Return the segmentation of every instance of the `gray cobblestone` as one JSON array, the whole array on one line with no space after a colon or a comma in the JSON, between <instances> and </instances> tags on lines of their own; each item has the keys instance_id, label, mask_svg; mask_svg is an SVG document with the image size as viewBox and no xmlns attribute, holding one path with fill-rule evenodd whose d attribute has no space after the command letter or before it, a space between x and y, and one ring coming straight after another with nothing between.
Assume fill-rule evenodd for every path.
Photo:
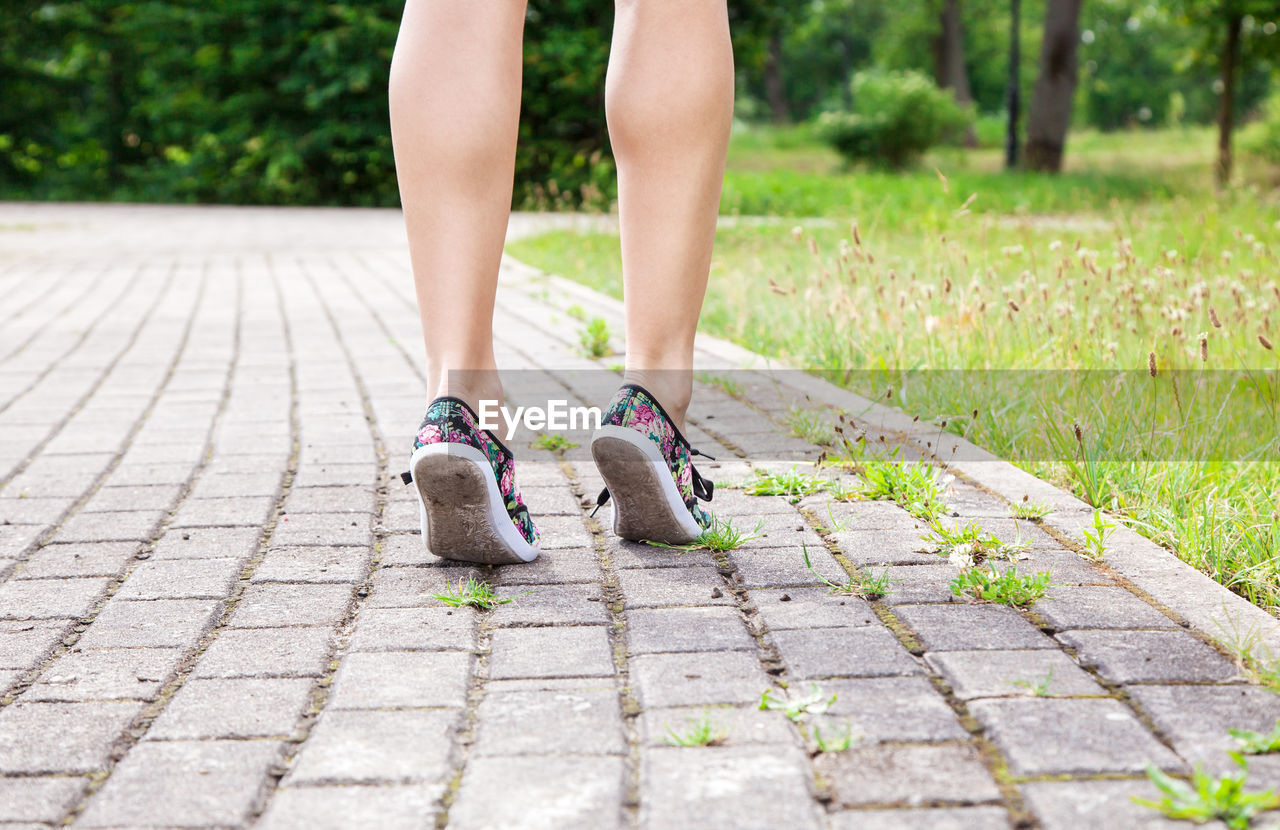
<instances>
[{"instance_id":1,"label":"gray cobblestone","mask_svg":"<svg viewBox=\"0 0 1280 830\"><path fill-rule=\"evenodd\" d=\"M907 810L856 810L833 814L831 830L899 830L903 828L928 828L932 830L1007 830L1012 827L1008 814L1002 807L965 807L961 808L930 808Z\"/></svg>"},{"instance_id":2,"label":"gray cobblestone","mask_svg":"<svg viewBox=\"0 0 1280 830\"><path fill-rule=\"evenodd\" d=\"M731 607L713 606L704 608L683 608L637 609L628 613L628 649L633 654L664 652L751 650L756 645L748 634L736 609Z\"/></svg>"},{"instance_id":3,"label":"gray cobblestone","mask_svg":"<svg viewBox=\"0 0 1280 830\"><path fill-rule=\"evenodd\" d=\"M779 547L742 549L731 552L728 557L744 585L749 588L757 588L783 586L812 586L821 584L820 576L837 584L844 584L849 579L844 570L827 552L824 548L819 545L808 548L812 568L806 568L804 561L804 552L801 548Z\"/></svg>"},{"instance_id":4,"label":"gray cobblestone","mask_svg":"<svg viewBox=\"0 0 1280 830\"><path fill-rule=\"evenodd\" d=\"M626 608L660 607L665 606L730 605L733 601L718 572L712 567L627 569L619 571L619 581L625 597Z\"/></svg>"},{"instance_id":5,"label":"gray cobblestone","mask_svg":"<svg viewBox=\"0 0 1280 830\"><path fill-rule=\"evenodd\" d=\"M71 807L80 797L88 786L88 781L82 778L51 777L39 778L0 778L0 822L26 822L52 825L58 823Z\"/></svg>"},{"instance_id":6,"label":"gray cobblestone","mask_svg":"<svg viewBox=\"0 0 1280 830\"><path fill-rule=\"evenodd\" d=\"M685 551L681 549L667 548L619 539L610 533L607 537L606 555L614 568L624 569L668 567L682 568L697 567L710 567L714 564L707 552L702 550Z\"/></svg>"},{"instance_id":7,"label":"gray cobblestone","mask_svg":"<svg viewBox=\"0 0 1280 830\"><path fill-rule=\"evenodd\" d=\"M761 711L758 706L742 707L714 706L716 707L649 709L640 714L638 729L642 743L647 746L669 746L679 737L686 737L705 722L709 722L714 732L722 737L716 745L735 746L759 744L794 745L799 739L789 720L775 712Z\"/></svg>"},{"instance_id":8,"label":"gray cobblestone","mask_svg":"<svg viewBox=\"0 0 1280 830\"><path fill-rule=\"evenodd\" d=\"M666 707L758 703L762 692L771 686L771 682L754 655L741 652L697 653L640 655L630 661L631 678L635 692L642 706L647 709Z\"/></svg>"},{"instance_id":9,"label":"gray cobblestone","mask_svg":"<svg viewBox=\"0 0 1280 830\"><path fill-rule=\"evenodd\" d=\"M1133 802L1134 796L1157 801L1162 795L1149 781L1143 780L1036 782L1023 784L1021 788L1028 806L1046 830L1077 830L1095 827L1121 827L1136 830L1186 830L1186 822L1165 819L1159 812ZM1199 826L1221 830L1225 827L1217 821Z\"/></svg>"},{"instance_id":10,"label":"gray cobblestone","mask_svg":"<svg viewBox=\"0 0 1280 830\"><path fill-rule=\"evenodd\" d=\"M127 649L106 649L74 650L57 659L47 667L39 679L22 697L22 701L72 701L126 699L150 701L156 698L165 682L177 669L184 653L179 648L131 648Z\"/></svg>"},{"instance_id":11,"label":"gray cobblestone","mask_svg":"<svg viewBox=\"0 0 1280 830\"><path fill-rule=\"evenodd\" d=\"M1090 587L1057 587L1048 596L1036 603L1033 610L1056 629L1139 629L1176 628L1175 622L1124 588L1116 586L1094 586Z\"/></svg>"},{"instance_id":12,"label":"gray cobblestone","mask_svg":"<svg viewBox=\"0 0 1280 830\"><path fill-rule=\"evenodd\" d=\"M63 524L54 537L53 541L62 542L130 541L148 541L164 516L163 511L118 512L86 513L78 514Z\"/></svg>"},{"instance_id":13,"label":"gray cobblestone","mask_svg":"<svg viewBox=\"0 0 1280 830\"><path fill-rule=\"evenodd\" d=\"M19 620L82 617L88 614L98 599L104 595L110 580L101 578L75 578L71 579L50 579L12 580L0 586L0 619Z\"/></svg>"},{"instance_id":14,"label":"gray cobblestone","mask_svg":"<svg viewBox=\"0 0 1280 830\"><path fill-rule=\"evenodd\" d=\"M406 785L402 786L361 786L293 787L283 789L275 795L269 808L255 826L260 830L343 830L355 826L375 827L381 830L419 830L433 826L443 786Z\"/></svg>"},{"instance_id":15,"label":"gray cobblestone","mask_svg":"<svg viewBox=\"0 0 1280 830\"><path fill-rule=\"evenodd\" d=\"M200 527L220 527L239 526L258 527L264 524L274 511L274 498L267 496L237 496L233 497L198 499L188 499L178 511L172 524L173 528Z\"/></svg>"},{"instance_id":16,"label":"gray cobblestone","mask_svg":"<svg viewBox=\"0 0 1280 830\"><path fill-rule=\"evenodd\" d=\"M332 711L324 713L302 750L285 782L293 786L308 783L441 782L448 773L452 750L449 735L462 719L459 710L433 710L428 711Z\"/></svg>"},{"instance_id":17,"label":"gray cobblestone","mask_svg":"<svg viewBox=\"0 0 1280 830\"><path fill-rule=\"evenodd\" d=\"M1210 682L1230 680L1239 677L1240 673L1236 665L1209 646L1183 631L1100 631L1078 630L1058 634L1058 639L1077 650L1077 656L1082 665L1095 668L1104 678L1119 683L1166 682Z\"/></svg>"},{"instance_id":18,"label":"gray cobblestone","mask_svg":"<svg viewBox=\"0 0 1280 830\"><path fill-rule=\"evenodd\" d=\"M824 627L853 627L878 624L878 619L867 602L854 596L834 593L824 588L797 588L766 590L752 590L750 594L764 626L769 630L802 629Z\"/></svg>"},{"instance_id":19,"label":"gray cobblestone","mask_svg":"<svg viewBox=\"0 0 1280 830\"><path fill-rule=\"evenodd\" d=\"M502 585L533 585L598 582L601 578L600 566L595 552L589 548L581 550L556 549L544 550L537 559L518 568L503 569L496 574Z\"/></svg>"},{"instance_id":20,"label":"gray cobblestone","mask_svg":"<svg viewBox=\"0 0 1280 830\"><path fill-rule=\"evenodd\" d=\"M926 661L948 681L957 697L963 700L985 697L1014 697L1035 694L1034 690L1044 684L1049 696L1080 696L1103 695L1107 692L1065 654L1056 650L1035 649L1022 651L964 651L936 652L926 655Z\"/></svg>"},{"instance_id":21,"label":"gray cobblestone","mask_svg":"<svg viewBox=\"0 0 1280 830\"><path fill-rule=\"evenodd\" d=\"M153 560L217 558L246 559L257 550L261 532L260 528L189 528L167 532L158 542L152 555Z\"/></svg>"},{"instance_id":22,"label":"gray cobblestone","mask_svg":"<svg viewBox=\"0 0 1280 830\"><path fill-rule=\"evenodd\" d=\"M272 539L273 544L281 546L300 545L343 545L372 546L373 539L368 516L364 514L336 513L300 513L288 515L288 521L281 520L274 531Z\"/></svg>"},{"instance_id":23,"label":"gray cobblestone","mask_svg":"<svg viewBox=\"0 0 1280 830\"><path fill-rule=\"evenodd\" d=\"M858 745L844 752L824 753L815 758L815 771L830 782L836 804L845 807L868 805L918 805L941 802L981 803L1000 801L1000 791L974 747L968 744L921 745L917 744L891 745Z\"/></svg>"},{"instance_id":24,"label":"gray cobblestone","mask_svg":"<svg viewBox=\"0 0 1280 830\"><path fill-rule=\"evenodd\" d=\"M25 670L32 668L48 656L71 628L72 620L53 620L14 622L0 622L0 668Z\"/></svg>"},{"instance_id":25,"label":"gray cobblestone","mask_svg":"<svg viewBox=\"0 0 1280 830\"><path fill-rule=\"evenodd\" d=\"M381 568L372 575L373 585L368 602L368 606L377 608L443 606L433 595L455 587L468 576L477 574L473 569L451 565L436 565L427 567L401 567Z\"/></svg>"},{"instance_id":26,"label":"gray cobblestone","mask_svg":"<svg viewBox=\"0 0 1280 830\"><path fill-rule=\"evenodd\" d=\"M163 485L102 487L84 506L81 512L88 513L124 511L167 511L177 500L181 493L181 486L176 484Z\"/></svg>"},{"instance_id":27,"label":"gray cobblestone","mask_svg":"<svg viewBox=\"0 0 1280 830\"><path fill-rule=\"evenodd\" d=\"M914 529L882 530L860 528L838 531L832 537L844 555L855 565L861 567L872 566L927 564L937 564L940 560L938 554L921 549L923 545L919 531ZM829 521L823 512L819 519Z\"/></svg>"},{"instance_id":28,"label":"gray cobblestone","mask_svg":"<svg viewBox=\"0 0 1280 830\"><path fill-rule=\"evenodd\" d=\"M45 546L34 553L14 577L18 579L61 578L75 577L114 576L120 573L141 547L136 542L104 542L100 543L54 544Z\"/></svg>"},{"instance_id":29,"label":"gray cobblestone","mask_svg":"<svg viewBox=\"0 0 1280 830\"><path fill-rule=\"evenodd\" d=\"M488 692L478 708L475 753L480 756L543 755L623 755L627 750L618 695L614 688L584 687L555 690L517 690Z\"/></svg>"},{"instance_id":30,"label":"gray cobblestone","mask_svg":"<svg viewBox=\"0 0 1280 830\"><path fill-rule=\"evenodd\" d=\"M279 493L281 476L276 472L217 473L214 461L191 489L190 498L197 499L219 498L238 496L268 496L274 500Z\"/></svg>"},{"instance_id":31,"label":"gray cobblestone","mask_svg":"<svg viewBox=\"0 0 1280 830\"><path fill-rule=\"evenodd\" d=\"M141 702L97 702L85 703L17 703L0 709L0 773L85 773L105 769L112 745L143 707ZM58 740L49 740L55 734Z\"/></svg>"},{"instance_id":32,"label":"gray cobblestone","mask_svg":"<svg viewBox=\"0 0 1280 830\"><path fill-rule=\"evenodd\" d=\"M878 625L847 629L788 630L773 632L770 636L777 645L784 660L794 676L801 679L842 676L848 677L899 676L923 673L920 666L887 629Z\"/></svg>"},{"instance_id":33,"label":"gray cobblestone","mask_svg":"<svg viewBox=\"0 0 1280 830\"><path fill-rule=\"evenodd\" d=\"M470 650L476 647L476 618L472 608L367 608L361 611L348 649L353 652L440 650Z\"/></svg>"},{"instance_id":34,"label":"gray cobblestone","mask_svg":"<svg viewBox=\"0 0 1280 830\"><path fill-rule=\"evenodd\" d=\"M284 505L286 514L318 513L349 514L373 514L375 510L375 490L368 486L345 486L343 487L300 487L292 489Z\"/></svg>"},{"instance_id":35,"label":"gray cobblestone","mask_svg":"<svg viewBox=\"0 0 1280 830\"><path fill-rule=\"evenodd\" d=\"M914 631L922 646L929 651L941 651L991 649L1055 649L1055 643L1023 618L1014 610L1005 606L951 603L943 605L905 605L894 608L894 614Z\"/></svg>"},{"instance_id":36,"label":"gray cobblestone","mask_svg":"<svg viewBox=\"0 0 1280 830\"><path fill-rule=\"evenodd\" d=\"M193 679L185 683L147 733L147 739L184 739L288 737L293 733L295 722L308 702L312 683L308 678L293 679Z\"/></svg>"},{"instance_id":37,"label":"gray cobblestone","mask_svg":"<svg viewBox=\"0 0 1280 830\"><path fill-rule=\"evenodd\" d=\"M420 652L374 652L349 654L344 657L333 684L333 690L327 705L332 709L375 709L429 707L465 707L472 660L471 654L464 652Z\"/></svg>"},{"instance_id":38,"label":"gray cobblestone","mask_svg":"<svg viewBox=\"0 0 1280 830\"><path fill-rule=\"evenodd\" d=\"M1227 755L1226 751L1238 749L1238 742L1227 733L1233 728L1268 734L1280 718L1280 697L1258 686L1230 685L1225 686L1129 686L1126 690L1180 755L1190 763L1202 763L1217 775L1237 772L1237 768ZM1258 781L1259 764L1251 764L1251 783ZM1280 784L1276 781L1267 781L1267 785Z\"/></svg>"},{"instance_id":39,"label":"gray cobblestone","mask_svg":"<svg viewBox=\"0 0 1280 830\"><path fill-rule=\"evenodd\" d=\"M597 586L560 585L526 586L500 586L496 591L503 598L513 598L513 602L498 606L491 614L492 624L499 626L547 625L581 625L604 624L610 621L608 608L604 601L602 590Z\"/></svg>"},{"instance_id":40,"label":"gray cobblestone","mask_svg":"<svg viewBox=\"0 0 1280 830\"><path fill-rule=\"evenodd\" d=\"M195 671L196 677L313 677L322 675L332 645L333 633L330 629L317 627L297 627L286 629L224 629L202 655Z\"/></svg>"},{"instance_id":41,"label":"gray cobblestone","mask_svg":"<svg viewBox=\"0 0 1280 830\"><path fill-rule=\"evenodd\" d=\"M220 599L229 595L241 569L241 562L233 559L202 559L198 560L156 560L143 562L133 571L113 598L120 600L189 599Z\"/></svg>"},{"instance_id":42,"label":"gray cobblestone","mask_svg":"<svg viewBox=\"0 0 1280 830\"><path fill-rule=\"evenodd\" d=\"M345 613L352 600L352 587L344 584L258 584L246 588L228 623L232 628L256 628L294 626L334 626Z\"/></svg>"},{"instance_id":43,"label":"gray cobblestone","mask_svg":"<svg viewBox=\"0 0 1280 830\"><path fill-rule=\"evenodd\" d=\"M360 581L366 574L372 554L368 548L345 547L308 546L271 548L256 568L251 579L255 582L352 583Z\"/></svg>"},{"instance_id":44,"label":"gray cobblestone","mask_svg":"<svg viewBox=\"0 0 1280 830\"><path fill-rule=\"evenodd\" d=\"M884 599L885 604L890 606L925 603L947 603L957 600L950 590L950 584L958 575L958 570L951 565L935 564L933 565L915 565L893 566L886 568L891 584L890 592Z\"/></svg>"},{"instance_id":45,"label":"gray cobblestone","mask_svg":"<svg viewBox=\"0 0 1280 830\"><path fill-rule=\"evenodd\" d=\"M81 649L100 648L168 647L193 648L211 626L222 604L208 600L157 600L144 602L108 602L83 634L77 644Z\"/></svg>"},{"instance_id":46,"label":"gray cobblestone","mask_svg":"<svg viewBox=\"0 0 1280 830\"><path fill-rule=\"evenodd\" d=\"M584 758L483 757L474 759L467 765L456 800L450 811L449 825L457 830L487 830L498 827L543 827L570 830L610 830L627 826L621 810L624 793L624 767L622 759L595 757ZM563 786L571 780L572 788Z\"/></svg>"},{"instance_id":47,"label":"gray cobblestone","mask_svg":"<svg viewBox=\"0 0 1280 830\"><path fill-rule=\"evenodd\" d=\"M964 740L968 734L946 701L927 678L921 677L831 679L819 682L822 692L837 695L829 710L829 717L850 723L853 733L870 742L890 741L925 742Z\"/></svg>"},{"instance_id":48,"label":"gray cobblestone","mask_svg":"<svg viewBox=\"0 0 1280 830\"><path fill-rule=\"evenodd\" d=\"M531 677L594 677L611 676L614 672L614 663L606 629L596 626L575 626L573 627L500 629L493 632L491 639L490 677L496 679Z\"/></svg>"}]
</instances>

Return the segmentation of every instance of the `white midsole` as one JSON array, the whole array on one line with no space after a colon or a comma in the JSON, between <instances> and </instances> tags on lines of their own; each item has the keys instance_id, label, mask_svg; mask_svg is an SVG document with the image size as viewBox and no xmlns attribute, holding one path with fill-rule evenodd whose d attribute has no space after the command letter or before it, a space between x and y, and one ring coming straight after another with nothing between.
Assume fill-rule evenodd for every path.
<instances>
[{"instance_id":1,"label":"white midsole","mask_svg":"<svg viewBox=\"0 0 1280 830\"><path fill-rule=\"evenodd\" d=\"M516 527L507 511L491 465L485 455L477 449L465 444L444 442L422 446L411 455L410 468L419 500L421 533L425 544L430 552L425 501L418 469L421 459L442 455L475 465L482 474L487 486L487 507L489 523L500 540L512 554L524 562L531 562L539 555L539 544L530 545Z\"/></svg>"},{"instance_id":2,"label":"white midsole","mask_svg":"<svg viewBox=\"0 0 1280 830\"><path fill-rule=\"evenodd\" d=\"M703 529L692 515L685 503L676 485L670 469L656 444L649 438L633 429L616 425L606 425L596 431L592 443L600 438L607 437L624 441L635 447L642 453L649 464L654 467L660 490L672 515L689 536L695 538L702 534ZM611 510L616 510L612 503ZM616 502L616 496L611 502Z\"/></svg>"}]
</instances>

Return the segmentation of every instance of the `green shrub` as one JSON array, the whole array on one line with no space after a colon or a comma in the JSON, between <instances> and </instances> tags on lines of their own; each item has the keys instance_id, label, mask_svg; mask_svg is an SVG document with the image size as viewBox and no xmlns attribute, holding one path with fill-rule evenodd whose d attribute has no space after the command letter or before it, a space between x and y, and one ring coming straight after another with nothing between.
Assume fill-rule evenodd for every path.
<instances>
[{"instance_id":1,"label":"green shrub","mask_svg":"<svg viewBox=\"0 0 1280 830\"><path fill-rule=\"evenodd\" d=\"M1242 135L1242 143L1245 149L1272 163L1280 164L1280 91L1269 97L1262 106L1262 118L1247 128Z\"/></svg>"},{"instance_id":2,"label":"green shrub","mask_svg":"<svg viewBox=\"0 0 1280 830\"><path fill-rule=\"evenodd\" d=\"M940 89L926 76L916 71L891 71L873 70L855 74L851 83L853 107L851 112L827 113L822 116L820 122L825 138L843 157L852 162L862 161L895 168L904 167L916 161L925 150L940 143L959 138L974 119L971 109L957 104L950 92Z\"/></svg>"}]
</instances>

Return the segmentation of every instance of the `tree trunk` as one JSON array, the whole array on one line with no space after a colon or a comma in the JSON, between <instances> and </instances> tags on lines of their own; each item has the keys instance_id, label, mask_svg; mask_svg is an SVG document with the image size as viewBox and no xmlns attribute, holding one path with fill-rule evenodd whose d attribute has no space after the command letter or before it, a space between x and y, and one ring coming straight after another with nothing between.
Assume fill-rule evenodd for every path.
<instances>
[{"instance_id":1,"label":"tree trunk","mask_svg":"<svg viewBox=\"0 0 1280 830\"><path fill-rule=\"evenodd\" d=\"M1216 180L1219 187L1224 187L1229 183L1232 166L1232 135L1234 124L1234 106L1236 71L1239 60L1242 17L1236 14L1227 21L1227 35L1221 59L1221 71L1222 89L1218 120L1218 158L1216 168Z\"/></svg>"},{"instance_id":2,"label":"tree trunk","mask_svg":"<svg viewBox=\"0 0 1280 830\"><path fill-rule=\"evenodd\" d=\"M1019 159L1018 131L1020 111L1020 34L1021 30L1020 15L1021 0L1010 0L1010 32L1008 66L1008 82L1006 92L1007 119L1005 147L1005 169L1012 169L1017 166Z\"/></svg>"},{"instance_id":3,"label":"tree trunk","mask_svg":"<svg viewBox=\"0 0 1280 830\"><path fill-rule=\"evenodd\" d=\"M769 38L767 58L764 69L764 77L767 101L770 108L773 121L780 124L790 121L790 112L782 72L782 37L776 30Z\"/></svg>"},{"instance_id":4,"label":"tree trunk","mask_svg":"<svg viewBox=\"0 0 1280 830\"><path fill-rule=\"evenodd\" d=\"M1067 133L1070 123L1078 72L1079 17L1082 0L1048 0L1038 78L1034 91L1028 115L1026 161L1030 169L1060 173Z\"/></svg>"},{"instance_id":5,"label":"tree trunk","mask_svg":"<svg viewBox=\"0 0 1280 830\"><path fill-rule=\"evenodd\" d=\"M970 105L973 99L965 62L963 27L959 0L943 0L938 35L934 37L935 78L939 87L952 90L956 101L962 105ZM975 130L970 125L965 136L965 146L977 146Z\"/></svg>"}]
</instances>

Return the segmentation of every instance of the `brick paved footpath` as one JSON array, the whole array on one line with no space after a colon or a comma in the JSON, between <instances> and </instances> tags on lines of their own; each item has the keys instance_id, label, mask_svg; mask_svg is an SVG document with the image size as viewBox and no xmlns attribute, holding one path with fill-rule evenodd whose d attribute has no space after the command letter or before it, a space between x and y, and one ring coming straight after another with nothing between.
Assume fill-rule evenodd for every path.
<instances>
[{"instance_id":1,"label":"brick paved footpath","mask_svg":"<svg viewBox=\"0 0 1280 830\"><path fill-rule=\"evenodd\" d=\"M1266 729L1280 716L1280 699L1242 679L1236 665L1195 630L1106 568L1085 562L1037 524L1011 520L1004 501L961 477L947 496L957 515L1033 542L1025 569L1049 569L1057 587L1029 612L955 601L947 587L956 570L922 547L918 523L895 505L715 493L716 512L766 534L723 556L619 543L584 510L600 483L588 460L518 447L522 487L543 531L544 555L533 565L475 572L423 553L413 492L395 482L425 402L417 321L398 213L382 211L4 205L0 216L0 827L82 827L821 828L1175 827L1129 799L1154 793L1142 772L1149 763L1183 774L1198 760L1224 769L1227 727ZM511 397L548 387L600 405L617 379L580 355L565 299L513 262L505 268L496 326ZM700 386L692 414L691 440L720 459L700 466L714 480L740 479L753 467L787 468L818 453L783 426L777 395L734 397ZM846 722L860 739L849 751L816 753L782 712L757 709L763 690L816 683L837 701L819 720L835 735ZM833 579L884 564L897 581L881 602L828 594L802 562L802 546L814 556L814 571ZM447 608L431 596L474 572L517 600L488 612ZM684 748L665 742L707 713L729 735L721 746ZM1280 767L1257 758L1253 779L1280 784ZM1052 671L1048 697L1027 692Z\"/></svg>"}]
</instances>

